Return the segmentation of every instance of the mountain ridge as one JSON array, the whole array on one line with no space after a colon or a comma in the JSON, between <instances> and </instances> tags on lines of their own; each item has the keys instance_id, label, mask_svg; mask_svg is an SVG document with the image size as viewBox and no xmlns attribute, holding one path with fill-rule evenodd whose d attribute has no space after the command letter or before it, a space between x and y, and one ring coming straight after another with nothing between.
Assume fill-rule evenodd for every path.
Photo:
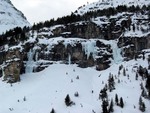
<instances>
[{"instance_id":1,"label":"mountain ridge","mask_svg":"<svg viewBox=\"0 0 150 113\"><path fill-rule=\"evenodd\" d=\"M116 8L118 6L124 5L129 7L134 5L135 6L139 6L141 7L145 5L147 6L150 5L150 1L148 0L131 0L133 1L129 0L99 0L98 2L94 2L86 5L84 5L78 8L75 12L75 14L83 15L84 14L88 12L93 11L101 10L109 8Z\"/></svg>"},{"instance_id":2,"label":"mountain ridge","mask_svg":"<svg viewBox=\"0 0 150 113\"><path fill-rule=\"evenodd\" d=\"M2 92L0 96L0 113L46 113L116 113L141 113L139 112L150 113L149 101L150 97L150 15L150 6L140 7L134 7L119 6L116 8L110 8L97 11L89 12L83 15L76 15L72 13L71 15L60 18L56 20L53 19L33 25L31 28L16 28L7 32L6 34L0 36L0 91Z\"/></svg>"},{"instance_id":3,"label":"mountain ridge","mask_svg":"<svg viewBox=\"0 0 150 113\"><path fill-rule=\"evenodd\" d=\"M11 2L10 0L0 0L0 27L1 25L0 34L1 34L7 31L16 27L21 27L23 28L25 26L30 26L30 25L23 13L14 7L14 6Z\"/></svg>"}]
</instances>

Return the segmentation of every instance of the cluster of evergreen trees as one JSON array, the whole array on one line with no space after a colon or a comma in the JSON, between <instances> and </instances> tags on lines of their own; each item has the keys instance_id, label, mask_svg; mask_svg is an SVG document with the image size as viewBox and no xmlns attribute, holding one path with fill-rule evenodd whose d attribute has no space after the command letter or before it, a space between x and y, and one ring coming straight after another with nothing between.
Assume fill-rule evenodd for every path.
<instances>
[{"instance_id":1,"label":"cluster of evergreen trees","mask_svg":"<svg viewBox=\"0 0 150 113\"><path fill-rule=\"evenodd\" d=\"M17 27L8 31L5 32L7 33L0 35L0 46L4 45L5 44L13 45L20 42L21 41L23 41L27 39L26 35L26 31L27 32L31 29L28 27L23 27L25 28Z\"/></svg>"},{"instance_id":2,"label":"cluster of evergreen trees","mask_svg":"<svg viewBox=\"0 0 150 113\"><path fill-rule=\"evenodd\" d=\"M143 66L139 66L138 71L137 77L138 75L142 77L143 80L146 80L146 84L144 89L144 87L141 83L141 89L143 93L140 94L145 95L144 91L145 92L146 92L145 89L146 87L148 94L147 93L145 97L148 98L150 98L150 76L147 69L142 67Z\"/></svg>"},{"instance_id":3,"label":"cluster of evergreen trees","mask_svg":"<svg viewBox=\"0 0 150 113\"><path fill-rule=\"evenodd\" d=\"M43 27L49 27L55 25L61 24L66 25L66 24L75 22L80 21L82 20L82 16L74 14L75 13L71 13L71 15L64 16L60 18L55 19L57 20L52 19L48 21L47 19L47 21L38 23L33 25L32 29L35 30L37 30Z\"/></svg>"},{"instance_id":4,"label":"cluster of evergreen trees","mask_svg":"<svg viewBox=\"0 0 150 113\"><path fill-rule=\"evenodd\" d=\"M142 92L141 90L141 95L139 99L139 110L143 112L145 112L146 108L146 106L142 98L146 99L150 99L150 76L147 69L142 67L143 66L139 66L138 71L138 73L136 73L136 80L138 80L138 76L141 76L142 80L146 81L145 86L145 88L142 82L140 85L141 88Z\"/></svg>"},{"instance_id":5,"label":"cluster of evergreen trees","mask_svg":"<svg viewBox=\"0 0 150 113\"><path fill-rule=\"evenodd\" d=\"M150 4L149 6L145 6L145 5L141 8L138 6L132 6L128 7L124 5L120 6L119 6L115 8L111 8L100 10L88 12L81 16L82 15L78 15L74 13L71 14L71 15L60 17L62 18L57 18L56 20L52 19L44 22L40 22L36 24L35 23L30 30L29 27L24 27L23 29L19 27L17 27L13 29L6 32L5 34L1 35L0 36L0 45L2 45L8 43L11 45L16 43L18 40L23 41L21 40L26 40L27 38L25 34L27 32L32 29L33 30L38 30L43 27L48 27L59 24L64 24L64 25L75 22L82 21L89 21L91 18L99 16L108 16L108 17L112 15L114 15L120 12L120 13L123 12L142 12L149 11L150 13Z\"/></svg>"},{"instance_id":6,"label":"cluster of evergreen trees","mask_svg":"<svg viewBox=\"0 0 150 113\"><path fill-rule=\"evenodd\" d=\"M144 102L143 101L141 96L139 99L139 110L143 112L145 111L146 107Z\"/></svg>"},{"instance_id":7,"label":"cluster of evergreen trees","mask_svg":"<svg viewBox=\"0 0 150 113\"><path fill-rule=\"evenodd\" d=\"M87 21L94 17L102 16L106 16L108 17L112 15L114 15L118 13L125 12L139 12L150 11L150 5L148 6L145 5L141 8L138 6L135 7L134 5L129 7L126 6L126 5L123 5L119 6L115 8L109 7L111 8L101 10L93 11L88 12L81 16L81 15L76 14L72 13L71 15L60 17L62 18L55 19L57 20L52 19L48 21L38 23L33 25L33 29L37 30L38 29L44 27L48 27L59 24L66 24L64 25L71 23L79 21Z\"/></svg>"}]
</instances>

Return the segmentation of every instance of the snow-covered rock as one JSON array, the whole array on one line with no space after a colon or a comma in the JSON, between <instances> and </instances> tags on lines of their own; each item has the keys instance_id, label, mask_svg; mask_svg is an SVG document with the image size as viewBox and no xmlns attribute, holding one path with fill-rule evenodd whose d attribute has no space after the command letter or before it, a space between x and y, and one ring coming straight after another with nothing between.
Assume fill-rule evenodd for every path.
<instances>
[{"instance_id":1,"label":"snow-covered rock","mask_svg":"<svg viewBox=\"0 0 150 113\"><path fill-rule=\"evenodd\" d=\"M137 59L137 61L133 60L126 62L121 62L118 64L114 64L109 68L103 71L97 71L93 68L89 68L83 69L80 68L75 65L66 65L57 63L50 66L46 69L41 72L37 73L29 73L21 75L21 82L17 83L11 85L4 82L0 81L0 89L1 93L0 98L0 113L28 113L26 112L33 113L42 113L40 112L49 113L53 109L58 113L92 113L93 110L97 113L102 113L102 106L101 108L102 101L99 97L100 92L107 83L108 85L108 79L111 74L114 78L115 84L115 90L111 91L107 90L109 104L112 98L114 101L114 113L140 113L139 106L139 99L142 91L140 86L141 82L145 88L145 81L139 74L136 80L136 75L139 64L140 65L145 68L147 68L148 64L147 60ZM124 103L124 108L119 107L115 103L115 95L118 94L119 100L122 96ZM76 104L68 108L65 104L65 98L68 93L70 98ZM146 109L145 113L150 113L149 100L143 97L142 98L143 102L145 103ZM78 97L74 96L75 92L78 92L79 96ZM124 77L123 70L126 69L126 74ZM118 72L121 65L124 67Z\"/></svg>"},{"instance_id":2,"label":"snow-covered rock","mask_svg":"<svg viewBox=\"0 0 150 113\"><path fill-rule=\"evenodd\" d=\"M11 2L10 0L0 0L0 34L3 34L1 33L6 32L6 30L12 29L16 27L19 27L30 26L30 25L23 13L15 8Z\"/></svg>"},{"instance_id":3,"label":"snow-covered rock","mask_svg":"<svg viewBox=\"0 0 150 113\"><path fill-rule=\"evenodd\" d=\"M150 1L148 0L99 0L98 2L94 2L90 4L84 5L78 8L78 10L74 13L77 14L82 15L88 12L93 11L106 9L112 7L116 7L120 5L124 5L128 6L128 7L133 5L135 6L139 5L141 7L144 5L150 5Z\"/></svg>"},{"instance_id":4,"label":"snow-covered rock","mask_svg":"<svg viewBox=\"0 0 150 113\"><path fill-rule=\"evenodd\" d=\"M109 15L109 18L105 15L101 16L92 17L88 20L84 21L82 20L77 22L64 25L57 25L46 27L41 27L34 30L28 30L22 35L18 34L15 39L13 34L8 37L4 38L0 47L0 104L0 113L51 113L52 108L57 113L103 113L104 107L102 107L104 100L110 105L111 100L114 100L113 108L115 113L140 113L139 107L139 98L142 97L142 102L146 106L145 113L150 113L149 101L150 95L150 75L149 77L150 69L150 24L148 15L149 10L142 12L118 12L114 15ZM133 2L128 0L125 1L121 0L118 4L127 4L130 6L134 4L142 4L141 2L148 4L150 0L134 0ZM118 1L103 0L101 5L97 4L98 8L102 6L117 5ZM69 95L74 104L69 107L65 105L65 99L66 95ZM120 107L120 98L123 98L124 108ZM88 6L95 8L94 5L88 4L85 11L89 11ZM105 87L106 98L101 96ZM117 93L119 101L117 105L115 97ZM24 40L19 38L24 35ZM14 39L14 43L11 43L11 39ZM13 84L8 84L7 81L10 83L17 82ZM108 110L110 106L106 106ZM78 96L76 95L78 91Z\"/></svg>"}]
</instances>

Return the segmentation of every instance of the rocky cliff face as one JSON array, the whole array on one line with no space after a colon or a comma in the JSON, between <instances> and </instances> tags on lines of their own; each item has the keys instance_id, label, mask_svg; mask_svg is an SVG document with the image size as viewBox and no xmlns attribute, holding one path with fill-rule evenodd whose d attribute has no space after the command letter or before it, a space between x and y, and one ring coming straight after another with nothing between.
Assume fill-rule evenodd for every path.
<instances>
[{"instance_id":1,"label":"rocky cliff face","mask_svg":"<svg viewBox=\"0 0 150 113\"><path fill-rule=\"evenodd\" d=\"M8 49L7 47L4 47L1 53L2 56L1 56L3 60L3 62L1 62L1 66L2 66L1 70L1 74L4 78L3 79L4 81L8 80L7 81L12 83L20 80L20 76L22 68L22 62L23 64L22 56L23 56L20 51L20 48L12 48Z\"/></svg>"},{"instance_id":2,"label":"rocky cliff face","mask_svg":"<svg viewBox=\"0 0 150 113\"><path fill-rule=\"evenodd\" d=\"M71 64L75 64L82 68L93 67L98 70L103 70L108 68L113 63L117 63L128 60L139 58L142 56L144 59L144 51L149 51L150 47L150 29L149 12L147 11L143 12L143 10L138 10L138 12L126 12L118 13L113 15L105 16L94 16L88 20L74 22L62 25L55 25L48 27L42 27L38 29L31 29L27 31L24 35L19 35L14 38L13 36L8 38L13 39L15 43L11 44L4 43L0 48L0 74L3 78L3 80L7 80L9 82L15 82L20 80L20 75L23 73L29 73L42 71L50 65L54 63L63 63L71 65ZM27 39L22 40L21 36L23 36Z\"/></svg>"},{"instance_id":3,"label":"rocky cliff face","mask_svg":"<svg viewBox=\"0 0 150 113\"><path fill-rule=\"evenodd\" d=\"M95 24L89 24L87 25L77 26L73 31L67 29L70 27L59 27L50 31L45 28L38 31L32 31L27 35L29 35L29 39L18 46L17 47L13 46L7 50L5 45L1 51L1 63L3 67L1 73L5 80L9 82L15 82L20 80L19 78L21 73L26 73L37 72L41 71L46 68L50 65L54 63L59 62L67 64L77 64L80 68L94 67L98 70L102 70L106 69L113 63L117 63L123 60L130 60L136 57L141 54L143 49L147 49L150 48L150 35L139 37L128 37L124 34L120 34L123 32L119 32L114 34L108 32L107 34L111 39L105 37L105 32ZM77 37L83 37L81 38L69 38L74 36ZM93 36L93 39L89 39L90 36ZM98 30L94 30L97 28ZM88 33L87 35L87 31L89 31ZM95 37L100 36L97 38Z\"/></svg>"},{"instance_id":4,"label":"rocky cliff face","mask_svg":"<svg viewBox=\"0 0 150 113\"><path fill-rule=\"evenodd\" d=\"M34 47L31 47L30 50L34 51L32 55L32 61L34 61L36 63L34 68L33 69L34 72L43 70L41 69L44 69L44 64L46 68L47 66L47 65L55 62L56 61L62 61L62 63L71 64L76 64L80 67L84 68L93 66L97 65L97 69L101 70L105 69L110 66L109 65L113 56L112 55L112 51L111 46L109 42L105 42L101 40L96 39L86 40L88 39L72 38L66 38L59 37L55 38L47 40L48 41L45 45L45 39L41 39L37 42L35 43ZM38 63L41 61L48 61L44 63ZM51 62L47 62L49 61L51 61Z\"/></svg>"},{"instance_id":5,"label":"rocky cliff face","mask_svg":"<svg viewBox=\"0 0 150 113\"><path fill-rule=\"evenodd\" d=\"M66 25L65 27L60 27L56 29L53 32L52 30L53 36L62 36L67 38L68 37L80 37L86 39L97 38L101 39L105 39L110 40L115 39L121 35L122 31L122 29L120 25L117 26L113 25L113 22L110 22L110 26L109 24L102 24L102 26L100 26L94 22L94 20L92 21L84 22L80 22Z\"/></svg>"},{"instance_id":6,"label":"rocky cliff face","mask_svg":"<svg viewBox=\"0 0 150 113\"><path fill-rule=\"evenodd\" d=\"M126 60L130 60L135 58L135 59L137 58L139 54L144 54L144 51L141 50L148 49L150 48L149 44L150 46L150 37L149 35L145 37L121 37L119 40L118 46L124 49L122 51L122 56L124 56Z\"/></svg>"},{"instance_id":7,"label":"rocky cliff face","mask_svg":"<svg viewBox=\"0 0 150 113\"><path fill-rule=\"evenodd\" d=\"M101 10L109 8L111 8L123 5L132 6L140 6L142 7L144 5L148 5L150 4L148 0L114 0L116 1L112 0L99 0L98 2L94 2L90 4L84 5L78 8L75 12L77 14L83 15L84 14L88 12L94 11Z\"/></svg>"}]
</instances>

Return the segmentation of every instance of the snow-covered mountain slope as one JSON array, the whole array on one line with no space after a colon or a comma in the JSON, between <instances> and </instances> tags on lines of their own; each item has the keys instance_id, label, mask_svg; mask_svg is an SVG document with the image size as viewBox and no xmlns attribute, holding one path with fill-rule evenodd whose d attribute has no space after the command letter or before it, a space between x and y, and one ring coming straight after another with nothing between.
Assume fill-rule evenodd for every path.
<instances>
[{"instance_id":1,"label":"snow-covered mountain slope","mask_svg":"<svg viewBox=\"0 0 150 113\"><path fill-rule=\"evenodd\" d=\"M150 0L99 0L98 2L94 2L90 4L85 5L78 8L78 11L77 9L76 14L78 14L82 15L88 12L93 11L106 9L112 7L116 7L120 5L124 5L128 6L128 7L133 5L135 6L139 5L141 7L144 5L150 5Z\"/></svg>"},{"instance_id":2,"label":"snow-covered mountain slope","mask_svg":"<svg viewBox=\"0 0 150 113\"><path fill-rule=\"evenodd\" d=\"M114 101L114 113L140 113L139 106L139 98L141 94L141 90L140 86L141 82L145 87L145 81L138 74L138 79L136 80L137 69L140 65L147 68L148 67L147 56L149 54L146 54L146 60L137 59L137 61L133 60L127 62L123 62L118 64L114 64L106 70L102 71L97 71L93 68L88 68L84 69L80 68L75 65L66 65L57 63L50 66L45 70L38 73L30 73L21 75L21 82L16 83L11 85L4 82L0 81L0 93L1 91L0 98L0 113L44 113L50 113L52 107L56 113L93 113L91 112L99 113L103 112L101 107L102 102L99 98L99 94L101 89L108 83L108 79L110 75L113 75L115 83L115 89L111 93L109 90L107 91L109 104L112 98ZM124 102L124 107L123 109L115 104L115 95L118 94L118 98L122 97ZM65 106L65 98L68 93L70 97L75 104L69 107ZM146 107L146 111L144 113L150 113L149 100L142 97ZM77 91L80 96L73 96ZM122 64L123 67L119 72L119 68ZM124 68L126 71L126 75L124 75Z\"/></svg>"},{"instance_id":3,"label":"snow-covered mountain slope","mask_svg":"<svg viewBox=\"0 0 150 113\"><path fill-rule=\"evenodd\" d=\"M22 12L21 12L14 7L10 0L0 0L0 34L1 34L7 30L12 29L16 27L19 27L30 26L29 22L28 22Z\"/></svg>"},{"instance_id":4,"label":"snow-covered mountain slope","mask_svg":"<svg viewBox=\"0 0 150 113\"><path fill-rule=\"evenodd\" d=\"M137 10L130 11L126 10L124 11L118 10L115 14L111 13L106 15L104 10L103 15L95 13L81 16L84 12L80 15L73 15L61 18L57 20L53 20L38 24L33 26L31 30L27 28L23 30L15 30L1 36L0 45L0 113L113 113L139 113L142 111L145 113L150 113L149 101L150 97L150 33L149 8L148 7ZM114 2L113 4L108 4L104 0L102 5L98 4L97 7L102 9L102 6L106 6L106 8L116 5L122 4L123 1ZM123 4L127 4L130 6L137 3L142 4L141 2L148 5L150 1L142 0L133 3L128 0ZM91 4L84 6L86 12L96 8L96 2L95 6ZM113 99L113 110L110 112L106 111L111 107L109 106ZM72 102L71 102L65 99L68 93ZM116 93L118 96L118 101L116 98ZM120 98L124 98L122 103ZM66 105L71 104L70 107ZM69 103L65 103L66 100ZM54 111L51 111L53 107Z\"/></svg>"},{"instance_id":5,"label":"snow-covered mountain slope","mask_svg":"<svg viewBox=\"0 0 150 113\"><path fill-rule=\"evenodd\" d=\"M149 15L148 13L143 15L140 13L134 13L125 12L121 13L118 13L115 15L109 17L105 16L101 16L91 19L91 21L100 27L104 28L103 27L103 25L106 24L108 25L111 24L111 20L116 19L116 22L115 23L117 27L118 25L121 26L121 23L126 20L130 19L131 21L131 25L133 26L129 27L132 29L128 30L126 29L124 33L122 34L126 37L141 37L148 36L150 33L149 31L150 27ZM118 29L118 31L114 31L111 33L116 33L121 29ZM143 30L146 32L141 31ZM138 29L139 28L141 29Z\"/></svg>"}]
</instances>

